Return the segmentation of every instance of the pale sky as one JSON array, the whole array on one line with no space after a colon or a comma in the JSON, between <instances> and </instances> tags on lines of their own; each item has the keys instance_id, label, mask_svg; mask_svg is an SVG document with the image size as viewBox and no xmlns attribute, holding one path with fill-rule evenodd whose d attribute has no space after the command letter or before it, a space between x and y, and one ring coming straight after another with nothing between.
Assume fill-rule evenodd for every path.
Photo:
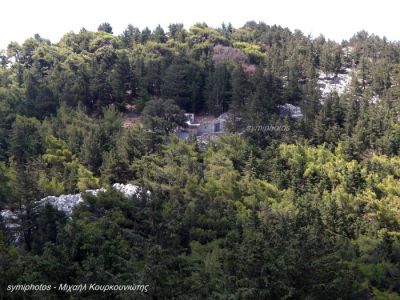
<instances>
[{"instance_id":1,"label":"pale sky","mask_svg":"<svg viewBox=\"0 0 400 300\"><path fill-rule=\"evenodd\" d=\"M333 0L329 1L319 0L200 0L195 1L185 0L142 0L136 1L118 0L20 0L16 2L2 3L0 17L0 49L5 49L10 41L16 41L20 43L37 33L53 42L57 42L62 35L70 31L78 32L80 28L84 27L89 30L96 30L99 24L103 22L108 22L112 25L114 34L120 34L126 27L130 23L142 29L147 26L152 30L160 23L166 30L169 23L183 23L187 29L196 22L205 22L210 26L220 26L222 22L230 22L236 27L240 27L248 20L262 21L269 25L277 24L292 29L299 29L306 34L310 34L315 37L322 33L325 37L336 40L348 39L355 33L363 29L381 36L385 36L390 40L400 40L400 0Z\"/></svg>"}]
</instances>

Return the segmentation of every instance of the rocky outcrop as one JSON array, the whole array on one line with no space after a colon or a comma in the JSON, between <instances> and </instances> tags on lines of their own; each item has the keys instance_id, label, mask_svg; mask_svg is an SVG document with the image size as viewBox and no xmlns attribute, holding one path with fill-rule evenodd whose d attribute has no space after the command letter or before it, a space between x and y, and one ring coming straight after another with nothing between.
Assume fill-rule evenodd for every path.
<instances>
[{"instance_id":1,"label":"rocky outcrop","mask_svg":"<svg viewBox=\"0 0 400 300\"><path fill-rule=\"evenodd\" d=\"M39 205L43 205L48 204L52 205L53 207L67 214L67 215L71 215L74 207L83 201L82 194L80 193L78 194L74 194L55 196L49 196L42 199L38 202ZM127 197L131 197L139 192L139 187L135 185L130 184L126 184L114 183L113 188L123 194ZM104 192L107 190L103 188L95 190L88 190L85 192L95 195L99 192Z\"/></svg>"},{"instance_id":2,"label":"rocky outcrop","mask_svg":"<svg viewBox=\"0 0 400 300\"><path fill-rule=\"evenodd\" d=\"M280 113L280 117L289 116L293 118L301 118L303 115L300 107L289 103L286 103L286 104L278 106Z\"/></svg>"},{"instance_id":3,"label":"rocky outcrop","mask_svg":"<svg viewBox=\"0 0 400 300\"><path fill-rule=\"evenodd\" d=\"M322 72L319 72L317 83L320 90L322 99L325 99L331 92L336 91L340 95L344 93L351 82L353 69L348 68L343 70L343 72L336 74L326 74Z\"/></svg>"},{"instance_id":4,"label":"rocky outcrop","mask_svg":"<svg viewBox=\"0 0 400 300\"><path fill-rule=\"evenodd\" d=\"M129 184L125 184L115 183L114 185L113 183L113 188L118 191L124 194L126 197L130 197L139 193L140 191L140 187L135 185Z\"/></svg>"},{"instance_id":5,"label":"rocky outcrop","mask_svg":"<svg viewBox=\"0 0 400 300\"><path fill-rule=\"evenodd\" d=\"M5 222L5 227L11 229L16 228L20 225L17 224L18 218L17 220L17 215L13 212L9 210L2 210L0 213L1 217Z\"/></svg>"},{"instance_id":6,"label":"rocky outcrop","mask_svg":"<svg viewBox=\"0 0 400 300\"><path fill-rule=\"evenodd\" d=\"M38 201L36 207L40 207L44 205L49 204L58 210L64 212L68 217L72 214L74 207L83 202L82 193L72 194L56 196L48 196ZM135 185L129 184L125 184L115 183L113 186L114 189L120 192L127 197L130 197L139 193L140 191L140 187ZM9 210L2 210L0 214L2 218L5 222L5 226L10 229L18 228L18 219L17 214ZM97 196L97 193L107 191L103 188L95 190L87 190L86 193L90 193Z\"/></svg>"}]
</instances>

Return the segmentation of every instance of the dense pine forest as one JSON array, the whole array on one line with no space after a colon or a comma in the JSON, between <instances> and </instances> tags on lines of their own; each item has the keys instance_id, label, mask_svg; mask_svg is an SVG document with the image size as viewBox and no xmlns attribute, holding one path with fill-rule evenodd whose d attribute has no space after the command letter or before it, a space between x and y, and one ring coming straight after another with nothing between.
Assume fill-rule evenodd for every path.
<instances>
[{"instance_id":1,"label":"dense pine forest","mask_svg":"<svg viewBox=\"0 0 400 300\"><path fill-rule=\"evenodd\" d=\"M363 31L340 43L325 38L306 36L300 31L248 21L241 29L226 23L216 29L199 22L186 30L182 24L171 24L168 28L142 29L129 25L121 35L115 35L110 24L103 22L95 33L84 28L78 33L67 33L56 44L37 34L21 44L14 42L0 52L0 211L13 213L13 223L4 212L0 216L0 299L400 299L400 44ZM184 112L216 117L226 112L229 117L225 133L202 145L195 138L181 139L175 133L175 128L186 125ZM78 285L83 283L148 285L148 292L116 291L64 291L59 289L9 292L8 286L17 284ZM49 204L38 205L43 197L81 193L84 199L69 215ZM319 82L322 77L332 79L347 75L350 80L343 90L323 93ZM111 186L116 183L136 185L141 190L128 197ZM289 104L299 108L302 116L282 113L282 107ZM126 127L130 115L140 120ZM102 188L98 193L85 192Z\"/></svg>"}]
</instances>

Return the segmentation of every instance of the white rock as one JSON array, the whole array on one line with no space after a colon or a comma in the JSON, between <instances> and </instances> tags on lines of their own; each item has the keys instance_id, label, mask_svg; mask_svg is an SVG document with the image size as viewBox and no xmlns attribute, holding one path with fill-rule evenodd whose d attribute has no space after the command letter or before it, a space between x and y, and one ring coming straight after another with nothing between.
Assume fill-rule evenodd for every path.
<instances>
[{"instance_id":1,"label":"white rock","mask_svg":"<svg viewBox=\"0 0 400 300\"><path fill-rule=\"evenodd\" d=\"M9 210L4 210L0 212L1 217L3 218L5 222L5 226L10 229L19 227L19 225L17 223L17 215L13 212Z\"/></svg>"},{"instance_id":2,"label":"white rock","mask_svg":"<svg viewBox=\"0 0 400 300\"><path fill-rule=\"evenodd\" d=\"M370 103L375 104L379 103L381 99L380 98L378 95L375 95L371 98Z\"/></svg>"},{"instance_id":3,"label":"white rock","mask_svg":"<svg viewBox=\"0 0 400 300\"><path fill-rule=\"evenodd\" d=\"M280 112L282 115L287 114L294 118L299 118L303 116L302 112L300 107L289 103L287 103L283 105L279 105Z\"/></svg>"},{"instance_id":4,"label":"white rock","mask_svg":"<svg viewBox=\"0 0 400 300\"><path fill-rule=\"evenodd\" d=\"M72 194L56 196L48 196L36 202L38 207L48 204L52 205L55 208L63 212L68 216L72 214L74 207L83 202L82 193ZM127 197L130 197L136 194L140 191L140 187L130 184L124 184L114 183L113 188L122 193ZM4 220L6 220L6 226L10 228L13 227L17 227L18 225L13 223L18 219L15 213L9 210L4 210L0 212ZM96 196L100 192L105 192L107 189L101 188L102 189L91 190L87 190L86 193L90 193Z\"/></svg>"},{"instance_id":5,"label":"white rock","mask_svg":"<svg viewBox=\"0 0 400 300\"><path fill-rule=\"evenodd\" d=\"M51 196L46 197L37 202L40 206L42 205L49 204L53 206L55 208L69 215L71 214L74 207L80 203L84 201L81 197L81 194L78 194L74 195L60 195L59 197Z\"/></svg>"},{"instance_id":6,"label":"white rock","mask_svg":"<svg viewBox=\"0 0 400 300\"><path fill-rule=\"evenodd\" d=\"M322 99L325 99L331 92L336 91L341 96L347 89L351 82L352 78L352 69L348 68L344 70L344 73L340 73L336 75L330 74L326 74L323 72L319 72L317 83L320 90Z\"/></svg>"},{"instance_id":7,"label":"white rock","mask_svg":"<svg viewBox=\"0 0 400 300\"><path fill-rule=\"evenodd\" d=\"M118 191L122 193L127 197L130 197L136 194L140 191L139 187L131 184L125 184L115 183L114 185L113 183L113 188Z\"/></svg>"}]
</instances>

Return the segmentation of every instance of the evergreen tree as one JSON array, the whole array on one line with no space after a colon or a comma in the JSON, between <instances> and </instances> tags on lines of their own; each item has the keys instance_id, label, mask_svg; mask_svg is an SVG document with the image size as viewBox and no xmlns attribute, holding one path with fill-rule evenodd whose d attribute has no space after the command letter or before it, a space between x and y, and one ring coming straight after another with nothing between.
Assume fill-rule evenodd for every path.
<instances>
[{"instance_id":1,"label":"evergreen tree","mask_svg":"<svg viewBox=\"0 0 400 300\"><path fill-rule=\"evenodd\" d=\"M104 31L104 32L112 34L113 32L112 33L112 28L110 24L106 22L101 24L98 27L98 31Z\"/></svg>"}]
</instances>

